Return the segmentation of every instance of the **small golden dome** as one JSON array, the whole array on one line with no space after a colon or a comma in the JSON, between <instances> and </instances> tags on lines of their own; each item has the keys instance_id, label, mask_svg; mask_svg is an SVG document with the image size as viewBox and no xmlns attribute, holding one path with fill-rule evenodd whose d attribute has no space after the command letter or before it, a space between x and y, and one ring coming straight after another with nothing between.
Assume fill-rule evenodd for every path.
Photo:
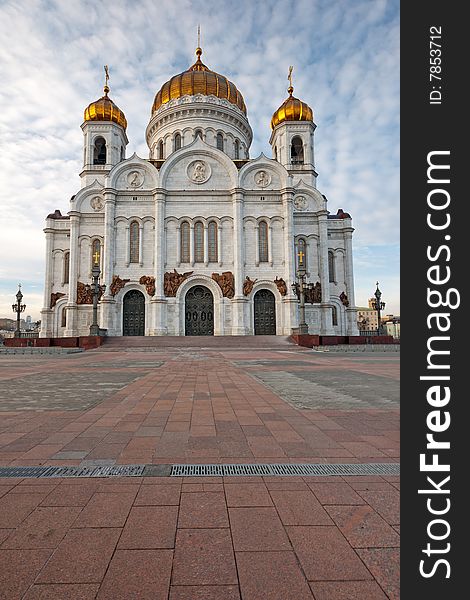
<instances>
[{"instance_id":1,"label":"small golden dome","mask_svg":"<svg viewBox=\"0 0 470 600\"><path fill-rule=\"evenodd\" d=\"M124 114L108 96L109 88L106 84L104 88L105 95L96 101L91 103L84 111L84 121L111 121L116 123L125 129L127 128L127 121Z\"/></svg>"},{"instance_id":2,"label":"small golden dome","mask_svg":"<svg viewBox=\"0 0 470 600\"><path fill-rule=\"evenodd\" d=\"M298 99L293 96L293 88L292 85L288 88L289 96L274 113L271 120L271 128L273 129L280 123L286 121L313 121L313 111L307 104Z\"/></svg>"},{"instance_id":3,"label":"small golden dome","mask_svg":"<svg viewBox=\"0 0 470 600\"><path fill-rule=\"evenodd\" d=\"M197 60L189 69L173 77L163 85L155 97L152 109L152 115L164 104L171 100L179 98L186 95L194 95L198 94L207 95L212 95L226 100L235 105L246 114L246 106L242 95L238 90L235 85L224 76L210 70L201 60L202 49L198 47L196 51Z\"/></svg>"}]
</instances>

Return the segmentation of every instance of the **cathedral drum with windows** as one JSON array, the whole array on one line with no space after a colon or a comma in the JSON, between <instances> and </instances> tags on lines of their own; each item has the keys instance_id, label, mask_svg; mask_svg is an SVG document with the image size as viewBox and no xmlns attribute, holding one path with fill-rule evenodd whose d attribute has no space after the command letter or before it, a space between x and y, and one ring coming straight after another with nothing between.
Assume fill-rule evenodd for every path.
<instances>
[{"instance_id":1,"label":"cathedral drum with windows","mask_svg":"<svg viewBox=\"0 0 470 600\"><path fill-rule=\"evenodd\" d=\"M307 282L305 314L310 333L324 335L357 335L352 252L352 223L350 215L341 209L331 215L327 208L327 199L317 189L314 156L314 125L312 108L294 96L291 77L287 98L273 114L271 125L272 157L249 158L252 133L243 96L231 80L209 69L201 60L202 50L197 47L195 64L163 84L155 97L146 134L150 152L147 160L134 155L126 159L126 117L109 96L107 66L104 96L86 107L83 124L84 152L81 189L71 199L69 212L64 217L58 209L47 216L45 287L41 337L89 335L93 311L92 267L99 264L100 280L98 310L99 325L110 336L133 335L290 335L299 323L299 305L295 283L300 268Z\"/></svg>"}]
</instances>

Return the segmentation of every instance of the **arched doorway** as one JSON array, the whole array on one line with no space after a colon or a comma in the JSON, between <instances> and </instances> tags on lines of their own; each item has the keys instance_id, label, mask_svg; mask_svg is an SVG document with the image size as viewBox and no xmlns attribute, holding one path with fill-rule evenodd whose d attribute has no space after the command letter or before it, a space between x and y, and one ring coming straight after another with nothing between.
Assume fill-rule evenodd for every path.
<instances>
[{"instance_id":1,"label":"arched doorway","mask_svg":"<svg viewBox=\"0 0 470 600\"><path fill-rule=\"evenodd\" d=\"M185 297L185 336L203 336L214 335L214 305L213 296L210 290L204 286L198 285L189 289Z\"/></svg>"},{"instance_id":2,"label":"arched doorway","mask_svg":"<svg viewBox=\"0 0 470 600\"><path fill-rule=\"evenodd\" d=\"M254 295L254 331L255 335L276 335L276 322L275 299L274 294L270 291L266 289L261 289Z\"/></svg>"},{"instance_id":3,"label":"arched doorway","mask_svg":"<svg viewBox=\"0 0 470 600\"><path fill-rule=\"evenodd\" d=\"M143 294L137 290L131 290L124 295L123 306L123 336L143 336L145 333L145 299Z\"/></svg>"}]
</instances>

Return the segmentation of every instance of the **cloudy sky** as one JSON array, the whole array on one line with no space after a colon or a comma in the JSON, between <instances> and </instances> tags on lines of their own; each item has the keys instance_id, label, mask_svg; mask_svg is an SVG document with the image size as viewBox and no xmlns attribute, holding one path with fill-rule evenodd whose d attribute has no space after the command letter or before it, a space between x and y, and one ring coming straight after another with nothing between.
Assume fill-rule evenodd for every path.
<instances>
[{"instance_id":1,"label":"cloudy sky","mask_svg":"<svg viewBox=\"0 0 470 600\"><path fill-rule=\"evenodd\" d=\"M270 116L286 97L288 66L294 65L294 94L312 106L316 125L316 163L319 190L327 196L332 214L340 207L352 214L354 227L356 304L365 305L379 279L387 313L399 314L399 0L217 0L119 0L98 2L87 0L0 0L0 262L0 317L13 316L11 305L21 280L28 314L38 320L43 300L44 248L44 218L56 208L67 214L70 197L78 191L82 154L82 124L84 107L102 95L104 63L110 65L110 95L127 116L129 143L126 153L149 157L144 135L153 100L162 83L194 62L198 22L202 30L203 60L208 67L230 78L244 94L254 138L249 155L270 154Z\"/></svg>"}]
</instances>

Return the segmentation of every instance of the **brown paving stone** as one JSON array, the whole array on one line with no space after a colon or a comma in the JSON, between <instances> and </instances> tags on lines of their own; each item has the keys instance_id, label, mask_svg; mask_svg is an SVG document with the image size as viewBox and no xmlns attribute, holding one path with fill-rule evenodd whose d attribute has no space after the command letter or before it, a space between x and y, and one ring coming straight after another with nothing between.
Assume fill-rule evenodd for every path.
<instances>
[{"instance_id":1,"label":"brown paving stone","mask_svg":"<svg viewBox=\"0 0 470 600\"><path fill-rule=\"evenodd\" d=\"M316 482L308 483L309 487L318 499L322 505L357 505L364 504L364 499L360 496L345 482L326 483L322 482Z\"/></svg>"},{"instance_id":2,"label":"brown paving stone","mask_svg":"<svg viewBox=\"0 0 470 600\"><path fill-rule=\"evenodd\" d=\"M75 528L100 527L123 527L126 520L135 497L135 493L95 493L80 514L74 525Z\"/></svg>"},{"instance_id":3,"label":"brown paving stone","mask_svg":"<svg viewBox=\"0 0 470 600\"><path fill-rule=\"evenodd\" d=\"M362 506L327 506L327 511L353 548L390 547L398 547L400 538L398 534L368 505Z\"/></svg>"},{"instance_id":4,"label":"brown paving stone","mask_svg":"<svg viewBox=\"0 0 470 600\"><path fill-rule=\"evenodd\" d=\"M160 485L156 484L154 485L142 485L140 488L136 498L134 504L139 506L152 505L179 505L181 485L172 485L168 484Z\"/></svg>"},{"instance_id":5,"label":"brown paving stone","mask_svg":"<svg viewBox=\"0 0 470 600\"><path fill-rule=\"evenodd\" d=\"M15 529L0 529L0 546L9 536L9 535L15 531Z\"/></svg>"},{"instance_id":6,"label":"brown paving stone","mask_svg":"<svg viewBox=\"0 0 470 600\"><path fill-rule=\"evenodd\" d=\"M206 586L172 586L170 592L169 600L240 600L240 596L238 586L233 585L225 586Z\"/></svg>"},{"instance_id":7,"label":"brown paving stone","mask_svg":"<svg viewBox=\"0 0 470 600\"><path fill-rule=\"evenodd\" d=\"M184 529L177 532L176 546L174 555L172 581L172 585L226 585L238 583L235 561L229 529Z\"/></svg>"},{"instance_id":8,"label":"brown paving stone","mask_svg":"<svg viewBox=\"0 0 470 600\"><path fill-rule=\"evenodd\" d=\"M14 600L22 598L27 589L33 582L44 565L51 555L52 551L47 549L37 549L33 550L19 549L0 549L0 598L3 600Z\"/></svg>"},{"instance_id":9,"label":"brown paving stone","mask_svg":"<svg viewBox=\"0 0 470 600\"><path fill-rule=\"evenodd\" d=\"M68 531L65 537L37 579L36 583L92 583L101 581L105 573L116 546L121 530L108 528L102 529L72 529Z\"/></svg>"},{"instance_id":10,"label":"brown paving stone","mask_svg":"<svg viewBox=\"0 0 470 600\"><path fill-rule=\"evenodd\" d=\"M236 557L242 596L243 600L314 600L304 575L300 569L294 553L286 551L287 552L237 552Z\"/></svg>"},{"instance_id":11,"label":"brown paving stone","mask_svg":"<svg viewBox=\"0 0 470 600\"><path fill-rule=\"evenodd\" d=\"M300 527L288 527L287 531L295 552L309 581L339 580L363 580L372 579L370 574L354 551L336 527L302 526Z\"/></svg>"},{"instance_id":12,"label":"brown paving stone","mask_svg":"<svg viewBox=\"0 0 470 600\"><path fill-rule=\"evenodd\" d=\"M174 548L178 513L178 507L174 506L134 506L131 510L119 541L118 548L123 549L149 549Z\"/></svg>"},{"instance_id":13,"label":"brown paving stone","mask_svg":"<svg viewBox=\"0 0 470 600\"><path fill-rule=\"evenodd\" d=\"M315 600L387 600L387 597L375 581L345 581L341 582L311 582L310 586L313 592Z\"/></svg>"},{"instance_id":14,"label":"brown paving stone","mask_svg":"<svg viewBox=\"0 0 470 600\"><path fill-rule=\"evenodd\" d=\"M114 555L100 589L96 600L167 600L168 596L170 581L173 550L122 550L118 549Z\"/></svg>"},{"instance_id":15,"label":"brown paving stone","mask_svg":"<svg viewBox=\"0 0 470 600\"><path fill-rule=\"evenodd\" d=\"M64 537L67 531L70 527L77 517L81 509L80 507L38 507L29 515L9 537L3 544L1 548L24 548L28 549L41 548L56 548Z\"/></svg>"},{"instance_id":16,"label":"brown paving stone","mask_svg":"<svg viewBox=\"0 0 470 600\"><path fill-rule=\"evenodd\" d=\"M40 584L38 585L33 585L25 595L23 600L94 600L99 589L99 584Z\"/></svg>"},{"instance_id":17,"label":"brown paving stone","mask_svg":"<svg viewBox=\"0 0 470 600\"><path fill-rule=\"evenodd\" d=\"M375 491L391 491L393 487L392 484L382 480L383 481L361 482L351 482L350 484L353 489L357 491L368 491L366 490Z\"/></svg>"},{"instance_id":18,"label":"brown paving stone","mask_svg":"<svg viewBox=\"0 0 470 600\"><path fill-rule=\"evenodd\" d=\"M394 548L372 548L368 549L359 549L357 552L382 588L391 600L399 600L400 596L399 583L400 575L400 561L399 550Z\"/></svg>"},{"instance_id":19,"label":"brown paving stone","mask_svg":"<svg viewBox=\"0 0 470 600\"><path fill-rule=\"evenodd\" d=\"M68 481L62 483L43 499L40 506L85 506L98 488L98 482L93 482L81 480L80 482L68 483Z\"/></svg>"},{"instance_id":20,"label":"brown paving stone","mask_svg":"<svg viewBox=\"0 0 470 600\"><path fill-rule=\"evenodd\" d=\"M229 527L228 514L225 500L225 496L223 492L195 492L193 493L182 493L178 519L178 528L188 528L192 529L199 528L218 528Z\"/></svg>"},{"instance_id":21,"label":"brown paving stone","mask_svg":"<svg viewBox=\"0 0 470 600\"><path fill-rule=\"evenodd\" d=\"M234 550L239 551L273 551L290 550L290 546L288 538L275 508L260 507L262 508L233 508L229 509L230 521Z\"/></svg>"},{"instance_id":22,"label":"brown paving stone","mask_svg":"<svg viewBox=\"0 0 470 600\"><path fill-rule=\"evenodd\" d=\"M255 507L272 506L273 504L265 483L226 483L224 484L227 501L227 506L232 507Z\"/></svg>"},{"instance_id":23,"label":"brown paving stone","mask_svg":"<svg viewBox=\"0 0 470 600\"><path fill-rule=\"evenodd\" d=\"M333 523L325 510L311 491L288 491L271 491L270 494L283 525L332 525Z\"/></svg>"},{"instance_id":24,"label":"brown paving stone","mask_svg":"<svg viewBox=\"0 0 470 600\"><path fill-rule=\"evenodd\" d=\"M0 528L9 528L18 526L39 504L44 497L44 493L28 493L14 494L10 492L6 495L0 498Z\"/></svg>"},{"instance_id":25,"label":"brown paving stone","mask_svg":"<svg viewBox=\"0 0 470 600\"><path fill-rule=\"evenodd\" d=\"M266 486L268 491L285 490L297 490L308 491L309 489L308 485L302 481L266 481Z\"/></svg>"},{"instance_id":26,"label":"brown paving stone","mask_svg":"<svg viewBox=\"0 0 470 600\"><path fill-rule=\"evenodd\" d=\"M400 501L399 492L392 487L390 491L361 491L359 492L363 499L371 506L391 525L396 525L400 524Z\"/></svg>"}]
</instances>

